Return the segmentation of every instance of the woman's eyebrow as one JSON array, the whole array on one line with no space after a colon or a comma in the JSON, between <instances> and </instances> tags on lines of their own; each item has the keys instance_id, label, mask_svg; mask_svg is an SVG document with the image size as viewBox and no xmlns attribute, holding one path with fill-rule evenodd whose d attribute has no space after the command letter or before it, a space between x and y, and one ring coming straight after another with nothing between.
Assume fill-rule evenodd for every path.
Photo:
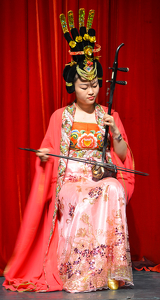
<instances>
[{"instance_id":1,"label":"woman's eyebrow","mask_svg":"<svg viewBox=\"0 0 160 300\"><path fill-rule=\"evenodd\" d=\"M97 83L99 81L97 80L91 83L93 85Z\"/></svg>"},{"instance_id":2,"label":"woman's eyebrow","mask_svg":"<svg viewBox=\"0 0 160 300\"><path fill-rule=\"evenodd\" d=\"M88 83L80 83L80 85L88 85Z\"/></svg>"},{"instance_id":3,"label":"woman's eyebrow","mask_svg":"<svg viewBox=\"0 0 160 300\"><path fill-rule=\"evenodd\" d=\"M87 82L83 82L78 85L87 85L88 87L89 83ZM93 85L99 82L98 81L98 80L95 81L90 84Z\"/></svg>"}]
</instances>

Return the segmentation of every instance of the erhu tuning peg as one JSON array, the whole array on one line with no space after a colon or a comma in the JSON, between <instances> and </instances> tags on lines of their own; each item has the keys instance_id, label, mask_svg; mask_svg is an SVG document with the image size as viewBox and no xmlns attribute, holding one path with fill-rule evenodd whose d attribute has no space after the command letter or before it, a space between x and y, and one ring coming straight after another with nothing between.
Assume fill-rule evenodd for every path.
<instances>
[{"instance_id":1,"label":"erhu tuning peg","mask_svg":"<svg viewBox=\"0 0 160 300\"><path fill-rule=\"evenodd\" d=\"M117 84L123 85L127 85L127 81L116 81Z\"/></svg>"},{"instance_id":2,"label":"erhu tuning peg","mask_svg":"<svg viewBox=\"0 0 160 300\"><path fill-rule=\"evenodd\" d=\"M128 72L129 70L129 68L118 68L118 70L124 72Z\"/></svg>"}]
</instances>

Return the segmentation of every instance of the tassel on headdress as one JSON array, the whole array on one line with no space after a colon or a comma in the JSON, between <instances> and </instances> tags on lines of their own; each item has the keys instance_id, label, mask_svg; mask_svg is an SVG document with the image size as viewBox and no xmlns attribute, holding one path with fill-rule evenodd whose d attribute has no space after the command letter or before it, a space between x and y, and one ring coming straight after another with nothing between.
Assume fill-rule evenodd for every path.
<instances>
[{"instance_id":1,"label":"tassel on headdress","mask_svg":"<svg viewBox=\"0 0 160 300\"><path fill-rule=\"evenodd\" d=\"M69 32L67 25L66 19L64 14L60 14L60 20L65 39L66 39L70 47L69 53L72 57L71 62L64 67L63 76L66 82L66 88L69 94L70 93L74 92L74 86L73 82L77 72L79 76L88 81L92 81L96 77L98 77L99 86L102 87L102 76L103 74L102 67L98 60L98 57L94 57L94 53L101 51L101 46L96 44L95 30L92 27L93 20L95 12L94 10L90 10L89 13L86 27L84 26L85 14L85 9L81 8L79 11L79 31L75 28L74 21L74 16L72 11L68 11L68 22L71 34L71 36Z\"/></svg>"}]
</instances>

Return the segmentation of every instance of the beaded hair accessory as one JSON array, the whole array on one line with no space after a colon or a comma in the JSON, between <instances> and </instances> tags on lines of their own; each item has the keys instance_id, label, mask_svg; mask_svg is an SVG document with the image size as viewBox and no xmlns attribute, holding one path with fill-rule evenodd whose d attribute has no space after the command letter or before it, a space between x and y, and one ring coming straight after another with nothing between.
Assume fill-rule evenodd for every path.
<instances>
[{"instance_id":1,"label":"beaded hair accessory","mask_svg":"<svg viewBox=\"0 0 160 300\"><path fill-rule=\"evenodd\" d=\"M101 46L96 43L95 31L92 27L93 19L94 19L95 11L90 9L88 16L87 23L87 27L84 26L85 20L85 8L80 8L79 11L79 31L75 28L73 11L68 11L68 21L69 29L68 28L66 18L64 14L60 14L60 20L65 39L66 39L70 47L69 53L72 57L71 62L67 64L63 72L63 76L66 82L66 87L68 92L71 93L74 91L73 83L76 72L79 76L88 81L92 81L96 77L98 76L99 84L101 88L102 84L102 68L99 62L99 57L94 57L94 53L101 51ZM70 29L71 34L70 36L69 30Z\"/></svg>"}]
</instances>

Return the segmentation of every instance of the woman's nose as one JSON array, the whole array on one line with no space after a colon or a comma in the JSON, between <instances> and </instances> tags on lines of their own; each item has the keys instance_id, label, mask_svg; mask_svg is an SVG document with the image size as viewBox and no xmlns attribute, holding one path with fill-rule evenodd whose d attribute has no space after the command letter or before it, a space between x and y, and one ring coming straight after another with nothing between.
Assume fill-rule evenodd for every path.
<instances>
[{"instance_id":1,"label":"woman's nose","mask_svg":"<svg viewBox=\"0 0 160 300\"><path fill-rule=\"evenodd\" d=\"M89 92L87 93L92 94L93 94L93 87L91 86L89 86Z\"/></svg>"}]
</instances>

